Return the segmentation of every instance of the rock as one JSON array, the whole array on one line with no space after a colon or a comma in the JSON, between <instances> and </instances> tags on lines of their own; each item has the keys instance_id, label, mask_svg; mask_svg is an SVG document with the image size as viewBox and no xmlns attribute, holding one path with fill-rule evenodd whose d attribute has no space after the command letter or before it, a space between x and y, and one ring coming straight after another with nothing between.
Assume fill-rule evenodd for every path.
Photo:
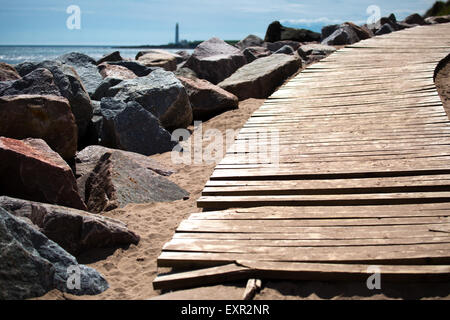
<instances>
[{"instance_id":1,"label":"rock","mask_svg":"<svg viewBox=\"0 0 450 320\"><path fill-rule=\"evenodd\" d=\"M390 25L391 29L394 31L400 30L402 28L398 25L397 20L394 14L392 14L388 17L382 17L376 24L379 28L377 29L381 29L383 25L387 24ZM376 33L379 30L374 30L375 35Z\"/></svg>"},{"instance_id":2,"label":"rock","mask_svg":"<svg viewBox=\"0 0 450 320\"><path fill-rule=\"evenodd\" d=\"M262 45L266 48L272 52L276 52L277 51L286 45L292 47L292 48L295 52L301 45L301 43L297 41L284 40L282 41L278 41L273 43L269 42L266 42Z\"/></svg>"},{"instance_id":3,"label":"rock","mask_svg":"<svg viewBox=\"0 0 450 320\"><path fill-rule=\"evenodd\" d=\"M1 62L0 63L0 81L3 81L16 80L21 78L19 74L14 67L8 64Z\"/></svg>"},{"instance_id":4,"label":"rock","mask_svg":"<svg viewBox=\"0 0 450 320\"><path fill-rule=\"evenodd\" d=\"M130 70L135 73L138 77L143 77L148 75L153 71L160 68L156 67L148 67L138 62L134 61L120 61L118 62L110 62L107 64L122 66Z\"/></svg>"},{"instance_id":5,"label":"rock","mask_svg":"<svg viewBox=\"0 0 450 320\"><path fill-rule=\"evenodd\" d=\"M56 85L52 74L48 69L39 68L28 74L22 78L17 80L4 82L0 82L0 96L10 96L32 94L48 95L61 96L59 89Z\"/></svg>"},{"instance_id":6,"label":"rock","mask_svg":"<svg viewBox=\"0 0 450 320\"><path fill-rule=\"evenodd\" d=\"M230 77L218 85L225 90L234 94L241 100L249 98L266 98L280 85L289 77L299 70L302 64L299 57L289 55L277 54L255 60L240 69Z\"/></svg>"},{"instance_id":7,"label":"rock","mask_svg":"<svg viewBox=\"0 0 450 320\"><path fill-rule=\"evenodd\" d=\"M139 52L136 57L136 60L148 67L160 67L168 71L175 71L177 67L177 61L175 55L163 50L149 50L151 51Z\"/></svg>"},{"instance_id":8,"label":"rock","mask_svg":"<svg viewBox=\"0 0 450 320\"><path fill-rule=\"evenodd\" d=\"M265 37L264 42L274 42L282 40L292 40L300 42L307 42L320 41L321 35L318 33L305 29L298 29L286 27L282 26L279 21L273 21L268 27Z\"/></svg>"},{"instance_id":9,"label":"rock","mask_svg":"<svg viewBox=\"0 0 450 320\"><path fill-rule=\"evenodd\" d=\"M249 47L259 47L263 45L264 40L255 35L250 35L245 38L234 45L242 51Z\"/></svg>"},{"instance_id":10,"label":"rock","mask_svg":"<svg viewBox=\"0 0 450 320\"><path fill-rule=\"evenodd\" d=\"M92 99L100 101L103 97L106 97L109 90L109 89L122 82L124 80L112 77L106 77L99 85L96 89L92 96Z\"/></svg>"},{"instance_id":11,"label":"rock","mask_svg":"<svg viewBox=\"0 0 450 320\"><path fill-rule=\"evenodd\" d=\"M78 193L76 181L71 169L63 159L56 153L41 139L32 139L18 140L2 137L0 137L0 174L2 178L0 182L0 194L18 198L41 202L66 206L77 209L86 210L86 207Z\"/></svg>"},{"instance_id":12,"label":"rock","mask_svg":"<svg viewBox=\"0 0 450 320\"><path fill-rule=\"evenodd\" d=\"M105 147L115 148L140 153L148 156L149 155L171 151L176 144L175 142L171 141L171 134L164 129L160 127L158 119L135 101L126 102L110 98L103 98L101 102L101 110L103 118L101 142Z\"/></svg>"},{"instance_id":13,"label":"rock","mask_svg":"<svg viewBox=\"0 0 450 320\"><path fill-rule=\"evenodd\" d=\"M122 66L116 65L111 65L107 63L103 63L98 65L98 67L99 71L103 78L107 78L107 77L125 80L126 79L132 79L137 78L136 74L127 68ZM96 91L99 87L94 91L94 96Z\"/></svg>"},{"instance_id":14,"label":"rock","mask_svg":"<svg viewBox=\"0 0 450 320\"><path fill-rule=\"evenodd\" d=\"M294 52L293 48L287 45L284 46L275 52L275 54L285 54L290 55L294 54Z\"/></svg>"},{"instance_id":15,"label":"rock","mask_svg":"<svg viewBox=\"0 0 450 320\"><path fill-rule=\"evenodd\" d=\"M169 180L135 163L123 154L116 152L111 152L102 156L97 165L86 181L86 199L89 209L94 212L100 212L112 210L116 208L122 207L130 203L167 202L178 200L188 197L188 193Z\"/></svg>"},{"instance_id":16,"label":"rock","mask_svg":"<svg viewBox=\"0 0 450 320\"><path fill-rule=\"evenodd\" d=\"M47 204L2 196L0 199L0 207L12 214L18 217L27 219L37 226L42 233L51 240L55 242L65 250L74 255L78 255L88 250L100 248L114 247L133 244L137 245L140 239L138 235L129 230L124 223L114 219L71 208Z\"/></svg>"},{"instance_id":17,"label":"rock","mask_svg":"<svg viewBox=\"0 0 450 320\"><path fill-rule=\"evenodd\" d=\"M435 24L446 23L450 22L450 15L445 15L447 16L433 16L425 18L425 22L428 24Z\"/></svg>"},{"instance_id":18,"label":"rock","mask_svg":"<svg viewBox=\"0 0 450 320\"><path fill-rule=\"evenodd\" d=\"M177 60L177 64L181 63L182 62L187 61L191 55L191 54L186 51L182 50L178 51L175 54L181 58L181 62L178 62L178 58Z\"/></svg>"},{"instance_id":19,"label":"rock","mask_svg":"<svg viewBox=\"0 0 450 320\"><path fill-rule=\"evenodd\" d=\"M181 77L178 78L186 89L193 111L194 119L204 119L221 113L228 110L237 109L238 107L238 98L232 94L213 84L205 80L199 79L194 80Z\"/></svg>"},{"instance_id":20,"label":"rock","mask_svg":"<svg viewBox=\"0 0 450 320\"><path fill-rule=\"evenodd\" d=\"M105 55L95 63L97 63L97 65L99 65L105 62L112 62L123 61L123 59L121 56L119 51L115 51L113 52Z\"/></svg>"},{"instance_id":21,"label":"rock","mask_svg":"<svg viewBox=\"0 0 450 320\"><path fill-rule=\"evenodd\" d=\"M375 35L379 36L382 35L391 33L395 31L391 25L387 23L383 25L382 26L378 31L376 31Z\"/></svg>"},{"instance_id":22,"label":"rock","mask_svg":"<svg viewBox=\"0 0 450 320\"><path fill-rule=\"evenodd\" d=\"M68 101L64 97L33 95L20 95L16 96L10 96L0 97L0 136L3 136L17 139L32 138L39 138L45 140L48 145L65 159L69 159L73 158L77 149L77 128L74 117L70 109Z\"/></svg>"},{"instance_id":23,"label":"rock","mask_svg":"<svg viewBox=\"0 0 450 320\"><path fill-rule=\"evenodd\" d=\"M259 58L268 56L272 54L272 52L264 47L247 47L247 48L243 50L243 53L246 58L247 62L249 63Z\"/></svg>"},{"instance_id":24,"label":"rock","mask_svg":"<svg viewBox=\"0 0 450 320\"><path fill-rule=\"evenodd\" d=\"M68 65L72 66L75 70L81 79L84 86L89 95L92 95L103 79L99 72L97 68L97 62L90 57L82 53L72 52L59 57L57 59Z\"/></svg>"},{"instance_id":25,"label":"rock","mask_svg":"<svg viewBox=\"0 0 450 320\"><path fill-rule=\"evenodd\" d=\"M336 47L320 44L307 44L309 45L304 45L299 48L297 52L298 52L299 56L306 60L310 55L319 55L326 56L336 51Z\"/></svg>"},{"instance_id":26,"label":"rock","mask_svg":"<svg viewBox=\"0 0 450 320\"><path fill-rule=\"evenodd\" d=\"M412 25L425 25L427 24L423 17L420 15L416 13L410 15L403 20L403 22Z\"/></svg>"},{"instance_id":27,"label":"rock","mask_svg":"<svg viewBox=\"0 0 450 320\"><path fill-rule=\"evenodd\" d=\"M322 44L327 45L343 45L352 44L360 41L356 33L353 29L353 28L347 25L341 25L339 28L328 37L322 41Z\"/></svg>"},{"instance_id":28,"label":"rock","mask_svg":"<svg viewBox=\"0 0 450 320\"><path fill-rule=\"evenodd\" d=\"M185 62L185 67L189 68L195 72L201 78L207 80L212 83L216 84L228 77L247 62L242 52L238 49L217 38L212 38L198 45L189 59Z\"/></svg>"},{"instance_id":29,"label":"rock","mask_svg":"<svg viewBox=\"0 0 450 320\"><path fill-rule=\"evenodd\" d=\"M359 26L351 22L346 22L341 25L342 26L347 26L351 28L356 34L359 39L359 40L363 40L368 39L374 36L372 32L365 28Z\"/></svg>"},{"instance_id":30,"label":"rock","mask_svg":"<svg viewBox=\"0 0 450 320\"><path fill-rule=\"evenodd\" d=\"M323 40L330 36L332 34L337 30L338 30L340 26L339 24L334 24L336 25L330 25L324 26L321 30L321 39Z\"/></svg>"},{"instance_id":31,"label":"rock","mask_svg":"<svg viewBox=\"0 0 450 320\"><path fill-rule=\"evenodd\" d=\"M92 117L93 116L92 105L89 95L85 89L80 78L74 69L70 66L57 61L44 61L40 63L26 63L20 64L16 67L21 75L24 77L31 72L40 68L44 68L48 70L52 73L54 82L58 88L61 95L68 99L73 114L74 114L78 130L78 134L79 140L83 140L86 136L86 132ZM44 94L36 90L35 94Z\"/></svg>"},{"instance_id":32,"label":"rock","mask_svg":"<svg viewBox=\"0 0 450 320\"><path fill-rule=\"evenodd\" d=\"M101 274L89 267L79 264L75 258L28 223L21 219L12 215L0 207L0 288L0 300L27 299L41 296L51 290L55 289L77 295L93 295L101 293L108 288L108 284ZM69 268L79 272L80 278L80 288L69 289L69 276L74 275Z\"/></svg>"},{"instance_id":33,"label":"rock","mask_svg":"<svg viewBox=\"0 0 450 320\"><path fill-rule=\"evenodd\" d=\"M184 67L184 64L179 64L181 65L178 65L177 69L174 73L177 77L179 76L192 79L197 79L198 77L198 75L192 70L188 68Z\"/></svg>"},{"instance_id":34,"label":"rock","mask_svg":"<svg viewBox=\"0 0 450 320\"><path fill-rule=\"evenodd\" d=\"M188 96L183 86L172 72L168 72L162 69L159 69L154 71L146 77L136 78L138 79L125 80L108 90L107 96L120 100L127 101L135 101L158 118L162 126L168 130L180 128L185 128L191 124L193 118Z\"/></svg>"}]
</instances>

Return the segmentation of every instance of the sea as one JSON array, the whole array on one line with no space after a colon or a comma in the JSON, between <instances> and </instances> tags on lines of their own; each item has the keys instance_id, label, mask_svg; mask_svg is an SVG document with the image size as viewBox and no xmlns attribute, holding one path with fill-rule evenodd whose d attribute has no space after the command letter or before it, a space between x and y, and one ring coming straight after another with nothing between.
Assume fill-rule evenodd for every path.
<instances>
[{"instance_id":1,"label":"sea","mask_svg":"<svg viewBox=\"0 0 450 320\"><path fill-rule=\"evenodd\" d=\"M138 52L148 50L148 48L119 48L111 46L0 46L0 62L4 62L13 65L21 63L26 61L31 62L38 62L46 60L52 60L64 54L72 52L78 52L83 53L97 60L106 54L116 51L120 51L122 58L134 58ZM179 51L181 49L164 49L171 52ZM186 49L187 52L192 52L193 50Z\"/></svg>"}]
</instances>

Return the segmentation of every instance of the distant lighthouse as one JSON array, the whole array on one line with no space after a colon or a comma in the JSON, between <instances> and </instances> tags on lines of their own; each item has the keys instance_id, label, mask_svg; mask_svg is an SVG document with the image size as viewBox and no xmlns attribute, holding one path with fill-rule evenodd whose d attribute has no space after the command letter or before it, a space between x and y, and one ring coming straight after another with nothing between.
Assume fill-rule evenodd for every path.
<instances>
[{"instance_id":1,"label":"distant lighthouse","mask_svg":"<svg viewBox=\"0 0 450 320\"><path fill-rule=\"evenodd\" d=\"M179 25L180 24L176 23L175 34L175 44L179 45L177 44L179 44Z\"/></svg>"}]
</instances>

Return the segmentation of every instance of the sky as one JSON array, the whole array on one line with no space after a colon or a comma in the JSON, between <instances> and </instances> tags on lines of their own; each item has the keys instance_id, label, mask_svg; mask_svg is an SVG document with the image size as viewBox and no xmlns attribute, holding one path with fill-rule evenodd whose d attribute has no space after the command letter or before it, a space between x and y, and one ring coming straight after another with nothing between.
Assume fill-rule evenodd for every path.
<instances>
[{"instance_id":1,"label":"sky","mask_svg":"<svg viewBox=\"0 0 450 320\"><path fill-rule=\"evenodd\" d=\"M283 25L320 31L322 26L350 21L363 25L371 15L367 8L374 5L379 7L382 16L394 13L400 20L414 12L423 14L436 0L257 0L38 0L0 0L0 45L126 45L165 44L174 41L175 25L178 21L180 28L180 39L192 40L205 40L215 36L225 40L240 40L250 34L254 34L263 38L268 25L278 19ZM67 20L74 22L67 10L69 6L74 5L80 9L80 29L68 29Z\"/></svg>"}]
</instances>

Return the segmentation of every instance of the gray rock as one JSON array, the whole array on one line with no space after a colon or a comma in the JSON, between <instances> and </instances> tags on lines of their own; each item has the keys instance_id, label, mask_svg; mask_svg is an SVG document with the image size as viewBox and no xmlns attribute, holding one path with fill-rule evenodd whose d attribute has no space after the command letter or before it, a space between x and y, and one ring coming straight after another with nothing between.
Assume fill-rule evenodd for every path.
<instances>
[{"instance_id":1,"label":"gray rock","mask_svg":"<svg viewBox=\"0 0 450 320\"><path fill-rule=\"evenodd\" d=\"M252 62L257 59L271 55L272 53L271 51L264 47L247 47L244 51L243 49L243 53L246 58L248 63Z\"/></svg>"},{"instance_id":2,"label":"gray rock","mask_svg":"<svg viewBox=\"0 0 450 320\"><path fill-rule=\"evenodd\" d=\"M212 38L198 45L189 59L185 62L185 67L192 69L201 78L207 80L215 85L228 77L241 67L247 63L245 57L240 50L228 44L222 40L217 38Z\"/></svg>"},{"instance_id":3,"label":"gray rock","mask_svg":"<svg viewBox=\"0 0 450 320\"><path fill-rule=\"evenodd\" d=\"M101 102L101 110L103 118L101 144L107 147L125 150L139 153L145 155L151 155L171 151L176 144L175 142L171 141L171 134L164 129L160 127L158 119L144 108L138 103L134 101L125 102L111 98L103 98Z\"/></svg>"},{"instance_id":4,"label":"gray rock","mask_svg":"<svg viewBox=\"0 0 450 320\"><path fill-rule=\"evenodd\" d=\"M318 33L305 29L298 29L286 27L281 25L279 21L274 21L268 26L265 37L264 41L269 42L274 42L282 40L291 40L301 42L307 42L320 41L321 35Z\"/></svg>"},{"instance_id":5,"label":"gray rock","mask_svg":"<svg viewBox=\"0 0 450 320\"><path fill-rule=\"evenodd\" d=\"M247 37L240 41L234 45L242 51L249 47L259 47L263 45L264 40L259 37L255 35L248 35Z\"/></svg>"},{"instance_id":6,"label":"gray rock","mask_svg":"<svg viewBox=\"0 0 450 320\"><path fill-rule=\"evenodd\" d=\"M33 71L22 78L17 80L12 81L0 82L0 96L6 96L25 95L23 94L31 95L36 94L43 95L47 95L62 96L59 89L55 83L54 78L51 72L46 69L40 68Z\"/></svg>"},{"instance_id":7,"label":"gray rock","mask_svg":"<svg viewBox=\"0 0 450 320\"><path fill-rule=\"evenodd\" d=\"M190 125L193 119L192 111L187 94L183 86L173 73L160 69L153 71L149 76L129 80L125 80L108 90L106 96L127 102L131 101L135 101L158 118L162 126L168 130L180 128L185 128Z\"/></svg>"},{"instance_id":8,"label":"gray rock","mask_svg":"<svg viewBox=\"0 0 450 320\"><path fill-rule=\"evenodd\" d=\"M383 25L382 26L378 31L376 31L375 35L379 36L382 35L391 33L395 31L391 25L387 23Z\"/></svg>"},{"instance_id":9,"label":"gray rock","mask_svg":"<svg viewBox=\"0 0 450 320\"><path fill-rule=\"evenodd\" d=\"M51 72L53 76L54 82L58 88L61 95L68 99L77 124L79 140L83 140L86 135L86 131L93 114L91 101L89 95L83 86L80 78L74 69L68 65L62 63L58 61L45 61L38 63L30 63L28 62L17 65L16 67L21 75L27 77L27 74L41 68L45 68ZM41 92L35 92L37 94L42 94Z\"/></svg>"},{"instance_id":10,"label":"gray rock","mask_svg":"<svg viewBox=\"0 0 450 320\"><path fill-rule=\"evenodd\" d=\"M302 45L297 51L300 56L301 57L306 60L311 55L319 55L326 56L336 51L336 47L320 44L309 44L305 45Z\"/></svg>"},{"instance_id":11,"label":"gray rock","mask_svg":"<svg viewBox=\"0 0 450 320\"><path fill-rule=\"evenodd\" d=\"M178 65L177 69L174 73L177 77L179 76L191 79L197 79L198 77L198 75L192 70L188 68L184 67L184 63Z\"/></svg>"},{"instance_id":12,"label":"gray rock","mask_svg":"<svg viewBox=\"0 0 450 320\"><path fill-rule=\"evenodd\" d=\"M0 206L15 216L28 219L32 223L39 228L39 231L73 255L78 255L88 250L100 248L114 247L139 243L139 236L127 229L126 225L118 220L66 207L59 206L1 196L0 199Z\"/></svg>"},{"instance_id":13,"label":"gray rock","mask_svg":"<svg viewBox=\"0 0 450 320\"><path fill-rule=\"evenodd\" d=\"M117 62L109 62L110 65L115 65L122 66L127 68L133 72L139 77L143 77L148 75L153 71L161 68L157 67L148 67L136 61L119 61Z\"/></svg>"},{"instance_id":14,"label":"gray rock","mask_svg":"<svg viewBox=\"0 0 450 320\"><path fill-rule=\"evenodd\" d=\"M112 87L113 87L123 81L123 79L114 78L110 77L107 77L101 82L92 95L92 99L95 100L100 101L102 98L107 96L108 90Z\"/></svg>"},{"instance_id":15,"label":"gray rock","mask_svg":"<svg viewBox=\"0 0 450 320\"><path fill-rule=\"evenodd\" d=\"M89 95L92 95L96 89L103 80L103 78L99 72L97 68L97 62L90 57L82 53L72 52L59 57L56 59L73 67L81 79L84 86Z\"/></svg>"},{"instance_id":16,"label":"gray rock","mask_svg":"<svg viewBox=\"0 0 450 320\"><path fill-rule=\"evenodd\" d=\"M266 98L291 75L298 71L302 64L301 59L294 55L277 54L258 59L248 64L241 68L230 77L218 84L225 90L234 94L241 100L249 98Z\"/></svg>"},{"instance_id":17,"label":"gray rock","mask_svg":"<svg viewBox=\"0 0 450 320\"><path fill-rule=\"evenodd\" d=\"M77 295L93 295L101 293L108 288L108 284L101 274L89 267L79 264L75 258L28 223L23 220L12 215L0 207L0 288L0 300L23 299L41 296L53 289ZM68 282L70 274L69 267L78 268L80 275L80 289L69 289Z\"/></svg>"},{"instance_id":18,"label":"gray rock","mask_svg":"<svg viewBox=\"0 0 450 320\"><path fill-rule=\"evenodd\" d=\"M339 29L338 29L334 32L328 37L322 41L322 44L327 45L343 45L352 44L360 41L356 33L353 29L353 28L347 25L341 25Z\"/></svg>"},{"instance_id":19,"label":"gray rock","mask_svg":"<svg viewBox=\"0 0 450 320\"><path fill-rule=\"evenodd\" d=\"M274 54L285 54L290 55L294 54L294 50L290 46L286 45L284 46L275 52Z\"/></svg>"},{"instance_id":20,"label":"gray rock","mask_svg":"<svg viewBox=\"0 0 450 320\"><path fill-rule=\"evenodd\" d=\"M271 43L272 42L265 42L263 45L263 47L267 48L269 50L274 53L286 45L289 46L295 51L300 47L301 43L297 41L293 41L285 40L283 41L279 41Z\"/></svg>"},{"instance_id":21,"label":"gray rock","mask_svg":"<svg viewBox=\"0 0 450 320\"><path fill-rule=\"evenodd\" d=\"M87 179L85 193L88 206L92 212L100 212L112 210L116 208L122 207L130 203L167 202L178 200L188 197L188 193L172 182L156 173L143 167L123 154L118 152L108 152L101 157L96 166Z\"/></svg>"},{"instance_id":22,"label":"gray rock","mask_svg":"<svg viewBox=\"0 0 450 320\"><path fill-rule=\"evenodd\" d=\"M435 16L427 17L425 20L426 23L429 24L435 24L446 23L450 22L450 15L445 15L447 16Z\"/></svg>"},{"instance_id":23,"label":"gray rock","mask_svg":"<svg viewBox=\"0 0 450 320\"><path fill-rule=\"evenodd\" d=\"M322 40L326 39L328 37L332 34L337 30L338 30L340 26L339 24L334 24L336 25L332 25L324 26L321 31L321 36Z\"/></svg>"}]
</instances>

